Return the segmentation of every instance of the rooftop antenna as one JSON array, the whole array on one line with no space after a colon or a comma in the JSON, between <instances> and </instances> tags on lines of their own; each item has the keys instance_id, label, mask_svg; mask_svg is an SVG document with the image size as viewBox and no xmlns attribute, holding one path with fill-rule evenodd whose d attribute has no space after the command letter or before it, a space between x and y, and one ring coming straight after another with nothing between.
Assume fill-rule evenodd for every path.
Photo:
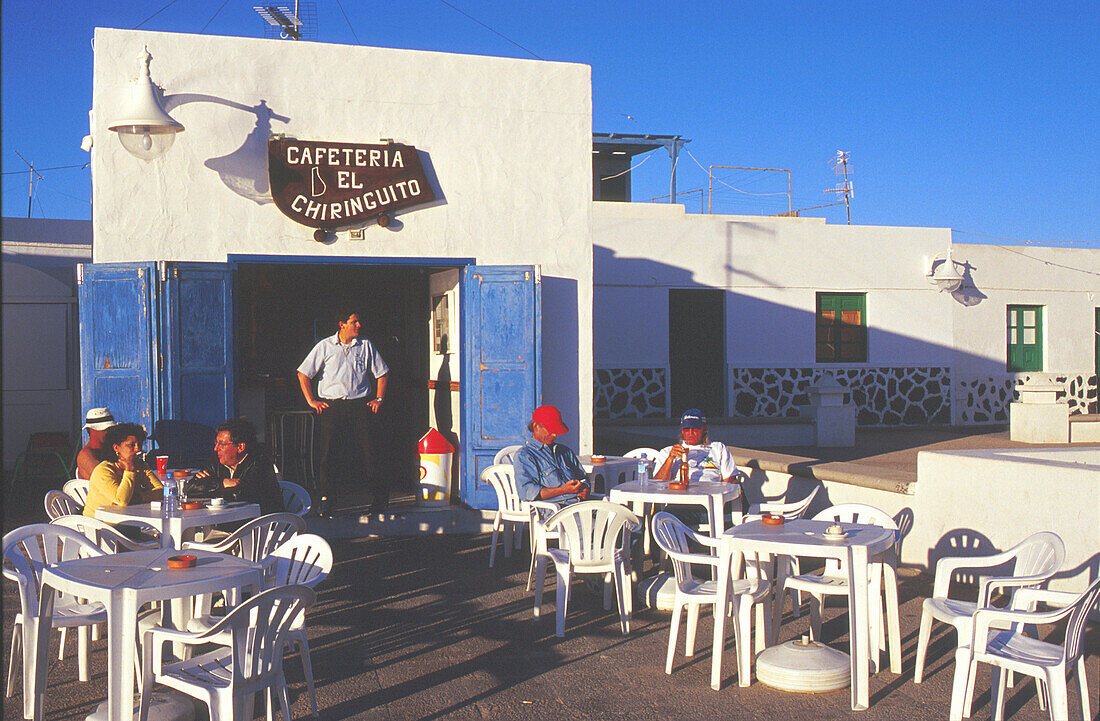
<instances>
[{"instance_id":1,"label":"rooftop antenna","mask_svg":"<svg viewBox=\"0 0 1100 721\"><path fill-rule=\"evenodd\" d=\"M265 38L272 39L276 38L297 40L306 39L316 39L316 6L314 2L302 2L295 0L293 11L287 5L268 5L254 6L253 9L268 23L265 27Z\"/></svg>"},{"instance_id":2,"label":"rooftop antenna","mask_svg":"<svg viewBox=\"0 0 1100 721\"><path fill-rule=\"evenodd\" d=\"M834 172L838 177L843 174L844 179L843 183L837 183L834 189L828 189L823 192L829 193L832 192L844 194L844 203L846 207L847 222L850 226L850 200L853 195L853 187L849 177L849 152L838 150L833 161Z\"/></svg>"}]
</instances>

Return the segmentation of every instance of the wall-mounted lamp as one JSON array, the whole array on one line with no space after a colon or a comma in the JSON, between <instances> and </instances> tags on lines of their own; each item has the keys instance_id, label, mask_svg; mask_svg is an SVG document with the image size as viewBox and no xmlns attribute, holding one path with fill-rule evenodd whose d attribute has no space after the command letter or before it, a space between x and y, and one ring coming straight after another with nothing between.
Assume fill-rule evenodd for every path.
<instances>
[{"instance_id":1,"label":"wall-mounted lamp","mask_svg":"<svg viewBox=\"0 0 1100 721\"><path fill-rule=\"evenodd\" d=\"M964 277L959 271L956 263L951 257L951 251L947 250L933 256L930 263L926 278L942 292L947 292L951 293L957 290L962 284Z\"/></svg>"},{"instance_id":2,"label":"wall-mounted lamp","mask_svg":"<svg viewBox=\"0 0 1100 721\"><path fill-rule=\"evenodd\" d=\"M162 108L156 94L156 88L151 80L150 69L151 56L146 47L139 56L140 74L131 87L131 98L118 119L109 123L108 129L117 132L121 143L127 151L136 157L150 161L164 154L172 146L176 134L183 131L184 127L169 116Z\"/></svg>"}]
</instances>

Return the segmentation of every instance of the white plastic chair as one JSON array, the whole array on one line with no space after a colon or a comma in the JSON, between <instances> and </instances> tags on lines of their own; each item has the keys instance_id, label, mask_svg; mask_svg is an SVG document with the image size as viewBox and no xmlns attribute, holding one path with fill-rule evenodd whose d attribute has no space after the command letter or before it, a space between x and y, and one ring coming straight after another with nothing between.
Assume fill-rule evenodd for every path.
<instances>
[{"instance_id":1,"label":"white plastic chair","mask_svg":"<svg viewBox=\"0 0 1100 721\"><path fill-rule=\"evenodd\" d=\"M40 620L39 615L40 578L43 568L61 561L86 556L105 555L103 551L78 532L58 525L38 523L12 530L3 537L3 576L17 583L20 595L20 611L15 615L5 697L10 697L14 690L15 661L21 650L23 654L23 681L24 715L28 720L34 716L35 697L32 679L36 661L37 638ZM85 603L66 594L56 594L50 628L78 628L78 678L82 683L89 680L88 643L91 625L106 622L106 609L101 603Z\"/></svg>"},{"instance_id":2,"label":"white plastic chair","mask_svg":"<svg viewBox=\"0 0 1100 721\"><path fill-rule=\"evenodd\" d=\"M99 519L82 515L61 516L52 520L50 523L72 529L82 534L106 553L111 554L139 550L147 550L161 548L158 540L142 541L136 541L122 534L112 525Z\"/></svg>"},{"instance_id":3,"label":"white plastic chair","mask_svg":"<svg viewBox=\"0 0 1100 721\"><path fill-rule=\"evenodd\" d=\"M74 478L65 483L62 488L63 492L72 497L82 508L86 503L86 499L90 489L90 482L88 479Z\"/></svg>"},{"instance_id":4,"label":"white plastic chair","mask_svg":"<svg viewBox=\"0 0 1100 721\"><path fill-rule=\"evenodd\" d=\"M625 453L623 457L637 459L643 458L648 460L652 464L658 456L660 452L656 449L645 447L639 447Z\"/></svg>"},{"instance_id":5,"label":"white plastic chair","mask_svg":"<svg viewBox=\"0 0 1100 721\"><path fill-rule=\"evenodd\" d=\"M291 538L272 552L264 562L265 572L265 587L270 588L293 585L301 585L314 588L328 576L332 569L333 559L331 548L325 539L315 534L301 533ZM313 715L318 716L315 688L307 636L304 629L305 619L303 613L287 630L287 644L299 650L309 693ZM212 628L222 618L206 614L195 617L188 622L187 631L201 633ZM212 642L229 643L229 633L227 629Z\"/></svg>"},{"instance_id":6,"label":"white plastic chair","mask_svg":"<svg viewBox=\"0 0 1100 721\"><path fill-rule=\"evenodd\" d=\"M521 445L508 445L497 452L494 457L493 463L494 465L505 464L513 464L516 453L524 447Z\"/></svg>"},{"instance_id":7,"label":"white plastic chair","mask_svg":"<svg viewBox=\"0 0 1100 721\"><path fill-rule=\"evenodd\" d=\"M44 505L47 516L50 520L66 515L77 515L83 513L83 506L79 504L73 497L61 490L50 490L45 494L44 501Z\"/></svg>"},{"instance_id":8,"label":"white plastic chair","mask_svg":"<svg viewBox=\"0 0 1100 721\"><path fill-rule=\"evenodd\" d=\"M1095 607L1100 596L1100 577L1068 606L1052 611L1038 612L1014 609L979 608L973 616L973 665L982 662L992 665L992 718L996 721L1003 719L1005 698L1006 672L1024 674L1035 678L1042 692L1048 695L1050 718L1054 721L1069 719L1067 678L1076 671L1081 699L1082 719L1092 719L1086 678L1083 637L1089 611ZM1068 617L1063 646L1026 635L1026 628L1059 622ZM1029 603L1044 599L1045 592L1036 589L1029 592ZM1062 604L1062 593L1050 593L1054 604ZM954 709L960 691L957 685L953 690L952 705Z\"/></svg>"},{"instance_id":9,"label":"white plastic chair","mask_svg":"<svg viewBox=\"0 0 1100 721\"><path fill-rule=\"evenodd\" d=\"M279 485L282 491L282 497L285 510L301 517L305 517L310 512L312 505L311 497L304 487L293 482L280 480Z\"/></svg>"},{"instance_id":10,"label":"white plastic chair","mask_svg":"<svg viewBox=\"0 0 1100 721\"><path fill-rule=\"evenodd\" d=\"M282 662L283 649L291 626L315 601L315 592L301 584L269 589L241 603L207 631L196 633L158 627L145 632L143 644L145 648L139 721L148 721L148 704L153 684L158 682L205 702L209 708L211 721L232 721L251 717L249 707L255 692L266 690L270 717L272 688L277 692L284 719L291 719ZM228 632L228 642L211 651L180 661L165 661L163 653L164 643L172 642L195 646L217 642Z\"/></svg>"},{"instance_id":11,"label":"white plastic chair","mask_svg":"<svg viewBox=\"0 0 1100 721\"><path fill-rule=\"evenodd\" d=\"M530 523L530 508L537 507L546 510L548 515L557 510L557 505L546 501L538 501L526 502L521 499L515 484L514 466L508 463L491 465L481 472L481 481L493 486L497 499L497 510L494 516L489 567L493 567L498 536L503 529L503 546L505 557L509 557L513 546L518 549L522 543L522 537L517 531L521 525ZM531 572L529 572L528 587L530 587ZM536 547L532 541L532 550Z\"/></svg>"},{"instance_id":12,"label":"white plastic chair","mask_svg":"<svg viewBox=\"0 0 1100 721\"><path fill-rule=\"evenodd\" d=\"M869 564L870 598L873 604L870 615L872 652L870 656L872 665L877 672L879 665L879 650L886 647L886 637L889 636L890 669L892 673L901 673L901 652L900 619L897 590L897 557L898 529L893 517L881 510L865 504L852 503L833 506L816 514L813 520L825 520L837 523L861 523L889 529L895 533L895 540L890 549ZM821 574L802 574L787 579L785 588L807 592L810 596L811 638L819 641L821 633L821 608L825 596L849 596L847 565L830 559ZM886 624L883 623L883 594L886 602Z\"/></svg>"},{"instance_id":13,"label":"white plastic chair","mask_svg":"<svg viewBox=\"0 0 1100 721\"><path fill-rule=\"evenodd\" d=\"M945 557L937 561L932 596L923 602L915 664L914 682L921 684L933 620L951 624L956 630L958 635L954 686L967 689L967 698L972 694L974 680L970 677L971 657L969 644L973 629L973 617L978 608L988 606L994 589L1006 589L1011 595L1018 589L1036 586L1050 579L1063 566L1065 549L1062 539L1054 532L1038 532L1028 537L1012 548L994 555L978 557ZM971 571L1002 566L1012 563L1010 575L982 578L976 602L949 598L951 581L961 571ZM957 706L953 700L950 719L961 719L964 712L961 695Z\"/></svg>"},{"instance_id":14,"label":"white plastic chair","mask_svg":"<svg viewBox=\"0 0 1100 721\"><path fill-rule=\"evenodd\" d=\"M758 520L765 514L781 515L787 520L792 520L802 518L822 486L815 486L807 497L799 501L787 503L766 502L749 505L749 510L744 520Z\"/></svg>"},{"instance_id":15,"label":"white plastic chair","mask_svg":"<svg viewBox=\"0 0 1100 721\"><path fill-rule=\"evenodd\" d=\"M225 538L212 543L198 542L183 542L182 549L198 549L233 555L257 563L263 563L276 549L295 535L306 530L306 522L302 517L286 512L266 515L247 521ZM195 599L195 616L208 615L212 604L212 596L204 595ZM226 594L227 605L233 604L235 593Z\"/></svg>"},{"instance_id":16,"label":"white plastic chair","mask_svg":"<svg viewBox=\"0 0 1100 721\"><path fill-rule=\"evenodd\" d=\"M305 531L306 524L303 518L292 513L276 513L249 520L223 539L213 543L197 542L186 542L182 544L183 549L199 549L234 555L253 562L262 562L276 549L296 534Z\"/></svg>"},{"instance_id":17,"label":"white plastic chair","mask_svg":"<svg viewBox=\"0 0 1100 721\"><path fill-rule=\"evenodd\" d=\"M694 655L696 632L700 606L710 605L715 607L714 613L726 613L725 604L719 605L716 580L698 578L692 572L692 564L707 565L717 570L721 560L715 555L691 553L690 541L708 548L716 549L721 541L695 532L669 513L660 511L653 517L652 526L655 540L671 561L676 581L676 590L665 669L666 673L671 675L681 616L685 605L688 611L685 645L685 656L690 657ZM733 580L730 585L733 607L735 640L739 685L749 686L752 660L751 625L751 612L754 604L762 604L769 597L771 586L765 570L770 564L761 564L755 558L745 564L747 578ZM765 613L763 617L764 628L757 631L766 637L770 635L771 613ZM712 653L721 653L721 649L714 649Z\"/></svg>"},{"instance_id":18,"label":"white plastic chair","mask_svg":"<svg viewBox=\"0 0 1100 721\"><path fill-rule=\"evenodd\" d=\"M822 486L815 486L807 497L799 501L787 503L766 502L751 504L748 512L743 518L742 523L761 519L764 514L781 515L787 520L801 519L804 515ZM793 615L796 619L801 613L802 596L801 591L793 590L789 591L792 601ZM800 574L800 565L797 557L788 557L788 572L790 576L796 576Z\"/></svg>"},{"instance_id":19,"label":"white plastic chair","mask_svg":"<svg viewBox=\"0 0 1100 721\"><path fill-rule=\"evenodd\" d=\"M617 596L621 627L624 634L628 634L632 611L632 590L630 576L629 528L640 528L637 515L621 505L605 501L584 501L564 507L542 522L548 531L557 531L561 548L546 548L535 556L535 591L534 616L540 617L547 559L554 563L557 575L556 602L556 635L563 638L572 574L598 574L605 579L604 608L610 609L610 586L606 583L613 580Z\"/></svg>"}]
</instances>

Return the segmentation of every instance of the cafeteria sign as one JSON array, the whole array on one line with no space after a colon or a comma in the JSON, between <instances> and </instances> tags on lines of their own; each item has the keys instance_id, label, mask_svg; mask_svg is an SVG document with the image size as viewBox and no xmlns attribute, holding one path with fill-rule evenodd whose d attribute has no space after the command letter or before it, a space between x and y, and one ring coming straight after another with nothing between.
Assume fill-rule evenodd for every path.
<instances>
[{"instance_id":1,"label":"cafeteria sign","mask_svg":"<svg viewBox=\"0 0 1100 721\"><path fill-rule=\"evenodd\" d=\"M373 145L300 140L289 138L272 138L268 142L270 187L275 204L286 215L297 222L313 228L330 229L356 225L394 211L426 203L435 199L433 188L428 181L415 146L392 143Z\"/></svg>"}]
</instances>

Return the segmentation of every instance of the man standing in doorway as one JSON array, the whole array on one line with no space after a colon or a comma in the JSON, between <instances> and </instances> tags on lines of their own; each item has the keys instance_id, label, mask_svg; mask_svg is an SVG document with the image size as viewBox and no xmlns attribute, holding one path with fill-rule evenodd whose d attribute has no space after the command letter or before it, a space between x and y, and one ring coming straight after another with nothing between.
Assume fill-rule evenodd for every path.
<instances>
[{"instance_id":1,"label":"man standing in doorway","mask_svg":"<svg viewBox=\"0 0 1100 721\"><path fill-rule=\"evenodd\" d=\"M346 436L357 452L355 459L359 466L357 475L366 479L373 493L372 512L382 513L388 506L388 482L378 471L373 453L379 412L386 393L388 367L370 341L359 337L361 324L358 314L343 309L337 314L338 332L318 342L298 368L297 375L304 398L317 415L317 441L319 446L320 468L318 483L321 515L334 510L337 499L333 479L337 454L334 442L338 436ZM311 381L319 372L320 376L315 397Z\"/></svg>"}]
</instances>

